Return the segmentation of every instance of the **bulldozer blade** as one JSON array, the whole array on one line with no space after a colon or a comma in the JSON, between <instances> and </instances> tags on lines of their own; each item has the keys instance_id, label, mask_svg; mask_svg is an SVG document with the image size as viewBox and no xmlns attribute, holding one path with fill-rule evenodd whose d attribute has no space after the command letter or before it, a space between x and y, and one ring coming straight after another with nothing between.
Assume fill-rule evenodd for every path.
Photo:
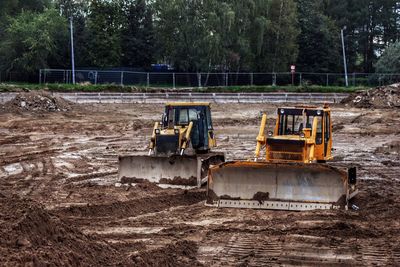
<instances>
[{"instance_id":1,"label":"bulldozer blade","mask_svg":"<svg viewBox=\"0 0 400 267\"><path fill-rule=\"evenodd\" d=\"M282 163L256 162L238 162L229 162L210 168L208 178L207 205L220 207L243 208L289 210L338 209L342 207L346 207L348 200L356 194L354 186L348 184L348 175L346 171L324 164Z\"/></svg>"},{"instance_id":2,"label":"bulldozer blade","mask_svg":"<svg viewBox=\"0 0 400 267\"><path fill-rule=\"evenodd\" d=\"M188 186L197 186L201 185L201 159L195 156L155 156L133 155L127 156L119 156L119 167L118 174L121 182L131 182L136 183L146 181L161 184Z\"/></svg>"}]
</instances>

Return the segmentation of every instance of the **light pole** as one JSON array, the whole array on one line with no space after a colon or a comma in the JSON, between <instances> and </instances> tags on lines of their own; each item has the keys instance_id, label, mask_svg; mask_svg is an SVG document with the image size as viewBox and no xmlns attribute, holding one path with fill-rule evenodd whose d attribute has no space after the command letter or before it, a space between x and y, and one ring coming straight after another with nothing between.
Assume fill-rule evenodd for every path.
<instances>
[{"instance_id":1,"label":"light pole","mask_svg":"<svg viewBox=\"0 0 400 267\"><path fill-rule=\"evenodd\" d=\"M71 38L71 55L72 73L72 83L75 84L75 60L74 49L73 32L73 17L70 17L70 30Z\"/></svg>"},{"instance_id":2,"label":"light pole","mask_svg":"<svg viewBox=\"0 0 400 267\"><path fill-rule=\"evenodd\" d=\"M346 30L346 26L344 26L341 30L341 38L342 42L343 58L344 63L345 79L345 84L347 88L348 86L348 81L347 64L345 48L344 35L344 30Z\"/></svg>"}]
</instances>

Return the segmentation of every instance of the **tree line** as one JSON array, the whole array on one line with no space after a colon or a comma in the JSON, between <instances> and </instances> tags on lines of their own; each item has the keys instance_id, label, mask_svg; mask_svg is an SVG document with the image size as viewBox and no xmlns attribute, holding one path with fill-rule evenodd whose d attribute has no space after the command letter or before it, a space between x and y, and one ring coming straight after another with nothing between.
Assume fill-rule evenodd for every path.
<instances>
[{"instance_id":1,"label":"tree line","mask_svg":"<svg viewBox=\"0 0 400 267\"><path fill-rule=\"evenodd\" d=\"M267 72L288 72L291 64L297 65L297 70L303 72L343 72L343 64L340 31L344 28L345 47L349 72L400 72L399 42L400 38L400 2L395 0L191 0L11 0L1 0L0 5L0 71L10 72L35 73L41 68L70 68L70 52L69 21L72 17L74 28L74 43L77 67L92 67L101 68L126 67L141 70L149 70L154 63L170 64L177 71L191 72L238 71Z\"/></svg>"}]
</instances>

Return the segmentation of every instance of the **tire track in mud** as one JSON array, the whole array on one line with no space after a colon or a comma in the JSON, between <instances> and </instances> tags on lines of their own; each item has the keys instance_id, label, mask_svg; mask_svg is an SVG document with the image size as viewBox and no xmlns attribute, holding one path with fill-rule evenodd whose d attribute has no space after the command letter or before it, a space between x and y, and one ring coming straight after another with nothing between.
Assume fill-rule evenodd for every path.
<instances>
[{"instance_id":1,"label":"tire track in mud","mask_svg":"<svg viewBox=\"0 0 400 267\"><path fill-rule=\"evenodd\" d=\"M117 175L118 173L118 171L107 171L109 172L91 173L93 174L80 175L66 179L66 183L64 184L67 184L79 182L86 181L91 179L104 177L109 176Z\"/></svg>"},{"instance_id":2,"label":"tire track in mud","mask_svg":"<svg viewBox=\"0 0 400 267\"><path fill-rule=\"evenodd\" d=\"M7 165L24 161L31 161L36 159L45 157L48 158L51 156L56 154L62 150L63 149L59 149L53 148L55 149L49 149L38 151L30 152L26 152L19 154L7 156L7 155L0 160L0 164L5 165Z\"/></svg>"},{"instance_id":3,"label":"tire track in mud","mask_svg":"<svg viewBox=\"0 0 400 267\"><path fill-rule=\"evenodd\" d=\"M262 236L251 234L233 234L223 250L213 257L214 266L236 266L240 265L247 266L260 266L264 265L271 266L294 265L308 265L318 266L327 265L331 266L336 265L351 265L357 263L349 241L340 245L326 244L319 244L326 239L322 237L301 235L275 236Z\"/></svg>"},{"instance_id":4,"label":"tire track in mud","mask_svg":"<svg viewBox=\"0 0 400 267\"><path fill-rule=\"evenodd\" d=\"M72 220L79 220L80 218L90 220L97 217L101 217L102 220L107 219L114 221L118 219L135 216L161 211L176 206L188 206L199 202L205 200L205 192L197 190L195 191L189 191L183 190L175 194L172 194L150 197L136 199L96 205L89 204L85 206L72 206L65 208L56 209L54 212L63 217ZM102 224L103 222L96 222Z\"/></svg>"},{"instance_id":5,"label":"tire track in mud","mask_svg":"<svg viewBox=\"0 0 400 267\"><path fill-rule=\"evenodd\" d=\"M371 266L397 266L400 262L400 257L399 248L394 248L388 244L388 239L366 238L367 239L350 238L338 238L329 235L325 236L315 235L290 234L284 235L270 235L246 233L232 233L229 238L223 237L228 241L224 244L214 242L209 244L205 240L201 243L197 257L203 264L213 266L321 266L352 266L356 265Z\"/></svg>"}]
</instances>

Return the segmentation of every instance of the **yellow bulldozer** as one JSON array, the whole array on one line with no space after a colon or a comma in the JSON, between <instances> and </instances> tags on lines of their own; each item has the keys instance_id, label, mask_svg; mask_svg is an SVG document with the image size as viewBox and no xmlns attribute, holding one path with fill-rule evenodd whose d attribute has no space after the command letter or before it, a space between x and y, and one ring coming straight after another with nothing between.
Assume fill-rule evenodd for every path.
<instances>
[{"instance_id":1,"label":"yellow bulldozer","mask_svg":"<svg viewBox=\"0 0 400 267\"><path fill-rule=\"evenodd\" d=\"M148 155L125 155L119 156L119 178L122 180L127 178L131 181L135 182L150 181L161 185L176 186L195 186L199 187L207 182L207 176L210 165L218 164L225 161L225 157L224 153L210 151L216 147L216 139L212 122L211 110L210 103L196 102L177 102L175 103L167 103L160 122L155 122L148 148L149 150Z\"/></svg>"},{"instance_id":2,"label":"yellow bulldozer","mask_svg":"<svg viewBox=\"0 0 400 267\"><path fill-rule=\"evenodd\" d=\"M303 210L348 208L349 200L357 194L356 181L356 171L355 167L345 168L325 163L333 159L331 154L332 146L332 132L331 109L326 105L322 107L306 107L278 108L274 131L265 132L267 120L267 115L263 113L254 158L247 161L231 161L210 168L208 178L207 200L205 205L220 207L289 210ZM260 159L260 152L265 147L265 156Z\"/></svg>"}]
</instances>

